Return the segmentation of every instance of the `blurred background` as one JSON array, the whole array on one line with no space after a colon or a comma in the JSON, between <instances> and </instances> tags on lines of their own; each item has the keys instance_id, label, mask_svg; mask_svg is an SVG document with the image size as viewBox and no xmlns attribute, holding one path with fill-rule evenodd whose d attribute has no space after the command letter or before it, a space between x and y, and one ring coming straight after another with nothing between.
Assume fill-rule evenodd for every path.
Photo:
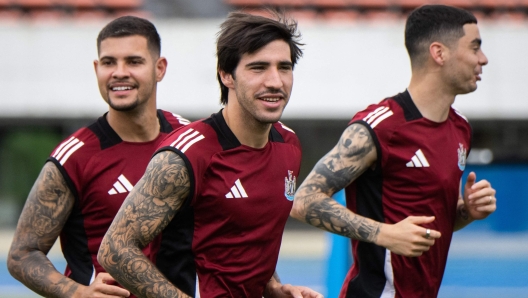
<instances>
[{"instance_id":1,"label":"blurred background","mask_svg":"<svg viewBox=\"0 0 528 298\"><path fill-rule=\"evenodd\" d=\"M455 234L439 297L528 297L528 86L524 73L528 67L528 0L169 0L0 0L0 297L37 297L10 276L6 269L5 260L17 220L27 195L45 160L57 143L75 130L91 122L107 110L97 88L92 61L97 58L96 37L100 29L113 18L123 15L136 15L150 19L157 27L162 39L162 53L169 61L167 76L158 86L158 107L195 121L219 110L219 90L216 80L215 39L219 24L230 11L241 9L257 12L264 6L281 7L298 21L304 44L304 56L294 70L295 82L292 97L282 121L297 132L303 146L303 164L299 181L303 180L320 157L333 147L352 116L370 104L405 90L410 78L410 66L403 39L404 21L409 12L417 6L428 3L442 3L466 8L477 16L485 54L490 58L477 91L457 98L454 106L468 117L474 129L473 148L469 157L467 170L476 170L477 178L490 180L497 192L498 210L486 220L475 223ZM286 228L278 269L283 282L310 286L331 297L336 297L350 261L347 241L290 219ZM60 272L65 266L59 248L55 247L49 254Z\"/></svg>"}]
</instances>

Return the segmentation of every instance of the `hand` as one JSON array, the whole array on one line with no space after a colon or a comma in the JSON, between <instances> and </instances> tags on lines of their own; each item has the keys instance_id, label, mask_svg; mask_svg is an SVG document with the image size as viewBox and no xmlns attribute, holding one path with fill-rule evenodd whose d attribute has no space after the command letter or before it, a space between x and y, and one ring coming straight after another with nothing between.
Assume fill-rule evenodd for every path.
<instances>
[{"instance_id":1,"label":"hand","mask_svg":"<svg viewBox=\"0 0 528 298\"><path fill-rule=\"evenodd\" d=\"M86 298L124 298L130 296L130 292L127 290L117 286L110 284L115 282L114 278L110 274L106 273L99 273L96 277L94 281L88 286L83 288L81 294L77 297Z\"/></svg>"},{"instance_id":2,"label":"hand","mask_svg":"<svg viewBox=\"0 0 528 298\"><path fill-rule=\"evenodd\" d=\"M410 216L405 219L395 224L382 224L380 230L377 240L375 244L382 246L397 254L412 257L420 256L434 244L436 239L441 237L441 233L438 231L422 227L421 225L433 222L435 218L434 216ZM427 229L430 231L429 236L426 238Z\"/></svg>"},{"instance_id":3,"label":"hand","mask_svg":"<svg viewBox=\"0 0 528 298\"><path fill-rule=\"evenodd\" d=\"M474 172L470 172L467 178L464 190L464 202L466 206L470 218L478 220L486 218L488 216L496 210L496 200L495 196L496 192L488 181L484 180L476 182L476 175Z\"/></svg>"},{"instance_id":4,"label":"hand","mask_svg":"<svg viewBox=\"0 0 528 298\"><path fill-rule=\"evenodd\" d=\"M284 297L284 298L288 297L301 298L323 298L323 295L307 287L299 286L295 286L288 284L280 285L280 287L276 287L273 292L273 297L280 298Z\"/></svg>"}]
</instances>

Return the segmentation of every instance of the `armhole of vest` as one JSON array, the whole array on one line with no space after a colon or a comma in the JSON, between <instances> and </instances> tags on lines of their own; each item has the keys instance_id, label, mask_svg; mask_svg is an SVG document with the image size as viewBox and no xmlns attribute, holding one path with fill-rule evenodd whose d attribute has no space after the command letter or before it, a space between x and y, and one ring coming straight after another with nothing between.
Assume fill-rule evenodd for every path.
<instances>
[{"instance_id":1,"label":"armhole of vest","mask_svg":"<svg viewBox=\"0 0 528 298\"><path fill-rule=\"evenodd\" d=\"M52 162L57 168L62 175L74 197L77 202L79 200L78 193L78 192L73 181L70 177L67 172L61 164L55 158L51 157L47 158L47 162Z\"/></svg>"},{"instance_id":2,"label":"armhole of vest","mask_svg":"<svg viewBox=\"0 0 528 298\"><path fill-rule=\"evenodd\" d=\"M373 128L366 122L363 120L358 120L353 122L349 124L349 126L353 124L359 124L364 126L369 132L371 136L376 147L377 154L376 169L373 171L381 173L382 157L382 152L379 140L377 135Z\"/></svg>"},{"instance_id":3,"label":"armhole of vest","mask_svg":"<svg viewBox=\"0 0 528 298\"><path fill-rule=\"evenodd\" d=\"M188 196L185 200L180 208L181 211L190 205L195 194L195 179L194 170L192 167L192 165L187 157L182 152L175 148L171 146L166 146L157 150L155 154L154 155L164 151L170 151L175 153L182 158L189 172L190 182L190 186L191 190Z\"/></svg>"},{"instance_id":4,"label":"armhole of vest","mask_svg":"<svg viewBox=\"0 0 528 298\"><path fill-rule=\"evenodd\" d=\"M157 113L158 118L160 125L160 131L164 133L169 133L173 131L174 129L171 123L169 122L164 113L163 110L159 109L158 108Z\"/></svg>"}]
</instances>

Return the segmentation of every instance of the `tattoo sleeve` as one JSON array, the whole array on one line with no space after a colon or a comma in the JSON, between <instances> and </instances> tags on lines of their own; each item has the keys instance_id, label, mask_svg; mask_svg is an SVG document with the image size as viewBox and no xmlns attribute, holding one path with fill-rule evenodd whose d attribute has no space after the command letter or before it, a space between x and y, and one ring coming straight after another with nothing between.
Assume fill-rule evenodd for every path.
<instances>
[{"instance_id":1,"label":"tattoo sleeve","mask_svg":"<svg viewBox=\"0 0 528 298\"><path fill-rule=\"evenodd\" d=\"M292 211L292 216L309 224L327 231L362 241L374 242L379 234L380 223L353 213L345 207L335 201L331 196L338 191L344 188L356 179L369 168L373 166L377 158L376 148L370 133L363 124L352 124L345 130L336 146L319 161L300 187L295 196L294 207Z\"/></svg>"},{"instance_id":2,"label":"tattoo sleeve","mask_svg":"<svg viewBox=\"0 0 528 298\"><path fill-rule=\"evenodd\" d=\"M98 256L99 263L121 284L139 297L188 297L169 282L143 254L141 248L146 245L167 226L190 193L190 180L188 171L184 162L178 155L170 151L165 151L156 154L150 162L144 175L125 200L111 226L103 239Z\"/></svg>"},{"instance_id":3,"label":"tattoo sleeve","mask_svg":"<svg viewBox=\"0 0 528 298\"><path fill-rule=\"evenodd\" d=\"M470 215L466 205L463 198L462 194L459 194L459 199L457 204L456 215L454 230L457 231L463 228L469 224L473 221L470 217Z\"/></svg>"},{"instance_id":4,"label":"tattoo sleeve","mask_svg":"<svg viewBox=\"0 0 528 298\"><path fill-rule=\"evenodd\" d=\"M9 271L15 278L40 295L47 297L72 297L79 284L59 273L46 256L58 237L72 209L74 202L74 198L63 177L56 166L49 161L44 166L29 194L21 215L11 246L7 262Z\"/></svg>"}]
</instances>

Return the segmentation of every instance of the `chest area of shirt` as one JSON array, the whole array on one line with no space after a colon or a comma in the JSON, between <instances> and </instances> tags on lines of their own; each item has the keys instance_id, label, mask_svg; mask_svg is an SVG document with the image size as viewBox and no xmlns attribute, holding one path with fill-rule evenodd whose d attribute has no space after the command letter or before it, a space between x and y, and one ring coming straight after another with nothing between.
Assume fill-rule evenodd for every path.
<instances>
[{"instance_id":1,"label":"chest area of shirt","mask_svg":"<svg viewBox=\"0 0 528 298\"><path fill-rule=\"evenodd\" d=\"M194 203L212 205L224 210L232 210L236 212L244 212L252 210L271 210L278 207L290 209L295 191L298 183L297 179L300 160L300 156L294 156L279 155L272 152L255 152L247 154L225 155L216 156L198 182L198 194Z\"/></svg>"},{"instance_id":2,"label":"chest area of shirt","mask_svg":"<svg viewBox=\"0 0 528 298\"><path fill-rule=\"evenodd\" d=\"M448 187L458 189L459 180L465 168L470 145L468 137L462 132L447 129L441 130L430 129L421 131L405 130L400 131L394 134L382 155L384 175L402 183L406 181L413 181L421 185L427 185L436 186L440 189Z\"/></svg>"},{"instance_id":3,"label":"chest area of shirt","mask_svg":"<svg viewBox=\"0 0 528 298\"><path fill-rule=\"evenodd\" d=\"M108 158L98 158L87 165L85 170L84 181L81 185L81 192L79 196L82 208L86 212L90 212L96 210L105 214L114 215L119 209L124 200L143 175L150 160L151 153L142 152L141 154L124 155L120 157Z\"/></svg>"}]
</instances>

